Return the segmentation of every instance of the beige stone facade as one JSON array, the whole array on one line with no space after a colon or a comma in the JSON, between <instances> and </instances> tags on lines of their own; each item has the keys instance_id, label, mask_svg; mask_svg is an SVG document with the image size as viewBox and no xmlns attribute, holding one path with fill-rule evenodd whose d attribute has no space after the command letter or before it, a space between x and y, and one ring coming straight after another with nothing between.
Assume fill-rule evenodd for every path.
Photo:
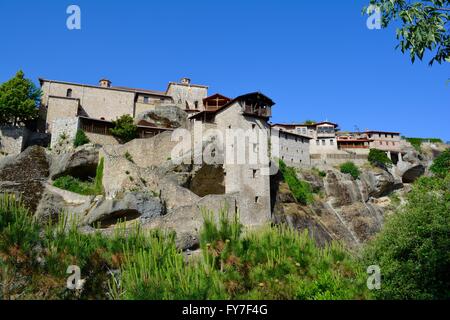
<instances>
[{"instance_id":1,"label":"beige stone facade","mask_svg":"<svg viewBox=\"0 0 450 320\"><path fill-rule=\"evenodd\" d=\"M102 78L97 86L69 82L40 79L42 95L40 112L41 118L41 126L40 130L51 133L51 124L56 119L80 116L108 121L112 121L123 115L127 114L136 117L144 112L153 110L160 106L175 104L182 109L187 108L198 113L203 110L203 99L207 97L208 87L192 84L184 78L180 83L170 82L166 92L132 88L111 86L111 81Z\"/></svg>"}]
</instances>

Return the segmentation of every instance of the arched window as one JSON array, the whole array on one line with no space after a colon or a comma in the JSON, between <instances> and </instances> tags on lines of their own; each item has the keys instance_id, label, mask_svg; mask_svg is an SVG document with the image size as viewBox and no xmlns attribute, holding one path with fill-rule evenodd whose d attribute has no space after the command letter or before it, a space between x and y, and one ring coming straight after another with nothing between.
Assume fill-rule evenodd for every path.
<instances>
[{"instance_id":1,"label":"arched window","mask_svg":"<svg viewBox=\"0 0 450 320\"><path fill-rule=\"evenodd\" d=\"M72 89L67 89L66 97L67 97L71 98L72 96Z\"/></svg>"}]
</instances>

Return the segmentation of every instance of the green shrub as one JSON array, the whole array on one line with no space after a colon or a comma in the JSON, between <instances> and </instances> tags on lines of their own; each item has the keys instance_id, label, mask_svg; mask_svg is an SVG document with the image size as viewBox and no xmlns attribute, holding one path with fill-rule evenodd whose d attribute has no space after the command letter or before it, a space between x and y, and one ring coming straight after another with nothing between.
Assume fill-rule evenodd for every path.
<instances>
[{"instance_id":1,"label":"green shrub","mask_svg":"<svg viewBox=\"0 0 450 320\"><path fill-rule=\"evenodd\" d=\"M375 149L371 149L369 153L368 160L373 166L375 166L383 168L391 167L392 165L392 160L387 156L386 152L381 150Z\"/></svg>"},{"instance_id":2,"label":"green shrub","mask_svg":"<svg viewBox=\"0 0 450 320\"><path fill-rule=\"evenodd\" d=\"M340 165L340 171L345 174L350 174L355 180L359 178L360 174L360 171L358 167L352 162L347 162Z\"/></svg>"},{"instance_id":3,"label":"green shrub","mask_svg":"<svg viewBox=\"0 0 450 320\"><path fill-rule=\"evenodd\" d=\"M86 135L84 131L79 129L76 134L74 142L74 146L77 147L84 145L90 142L89 138Z\"/></svg>"},{"instance_id":4,"label":"green shrub","mask_svg":"<svg viewBox=\"0 0 450 320\"><path fill-rule=\"evenodd\" d=\"M302 204L305 205L312 203L314 201L313 196L313 192L311 186L307 182L299 180L296 173L295 169L287 166L282 160L279 160L279 168L284 180L288 185L292 193L297 201Z\"/></svg>"},{"instance_id":5,"label":"green shrub","mask_svg":"<svg viewBox=\"0 0 450 320\"><path fill-rule=\"evenodd\" d=\"M125 143L137 138L138 134L137 133L137 127L134 123L134 119L129 115L124 115L114 120L116 121L112 121L114 128L110 129L111 134L119 139L121 142Z\"/></svg>"},{"instance_id":6,"label":"green shrub","mask_svg":"<svg viewBox=\"0 0 450 320\"><path fill-rule=\"evenodd\" d=\"M450 149L447 149L435 159L430 169L433 173L440 176L444 176L448 174L450 171Z\"/></svg>"},{"instance_id":7,"label":"green shrub","mask_svg":"<svg viewBox=\"0 0 450 320\"><path fill-rule=\"evenodd\" d=\"M327 173L326 172L319 169L315 167L312 170L314 173L318 175L318 176L323 178L327 176Z\"/></svg>"},{"instance_id":8,"label":"green shrub","mask_svg":"<svg viewBox=\"0 0 450 320\"><path fill-rule=\"evenodd\" d=\"M364 253L366 265L380 265L382 275L381 290L375 291L376 298L385 299L441 299L446 300L450 299L450 256L448 250L450 246L450 173L446 178L432 177L423 177L417 180L408 196L408 203L389 218L382 231L373 242L369 244Z\"/></svg>"}]
</instances>

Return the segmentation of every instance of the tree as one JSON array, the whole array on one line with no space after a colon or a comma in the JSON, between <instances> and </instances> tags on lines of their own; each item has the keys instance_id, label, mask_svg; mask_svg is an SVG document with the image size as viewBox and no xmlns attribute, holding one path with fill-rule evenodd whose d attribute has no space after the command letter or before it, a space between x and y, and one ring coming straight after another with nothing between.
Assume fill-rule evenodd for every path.
<instances>
[{"instance_id":1,"label":"tree","mask_svg":"<svg viewBox=\"0 0 450 320\"><path fill-rule=\"evenodd\" d=\"M450 248L450 175L448 172L446 177L421 177L414 184L413 189L408 195L408 203L394 214L389 217L382 231L364 250L365 265L378 265L381 269L381 289L374 291L376 298L387 299L450 299L450 257L448 249Z\"/></svg>"},{"instance_id":2,"label":"tree","mask_svg":"<svg viewBox=\"0 0 450 320\"><path fill-rule=\"evenodd\" d=\"M449 174L450 170L450 149L447 149L435 159L433 164L430 168L430 169L435 175L442 176Z\"/></svg>"},{"instance_id":3,"label":"tree","mask_svg":"<svg viewBox=\"0 0 450 320\"><path fill-rule=\"evenodd\" d=\"M110 129L111 133L120 140L125 143L137 138L137 127L134 123L134 122L133 118L129 115L124 115L114 120L116 121L112 121L114 128Z\"/></svg>"},{"instance_id":4,"label":"tree","mask_svg":"<svg viewBox=\"0 0 450 320\"><path fill-rule=\"evenodd\" d=\"M316 121L312 120L307 120L303 123L306 125L313 125L317 123Z\"/></svg>"},{"instance_id":5,"label":"tree","mask_svg":"<svg viewBox=\"0 0 450 320\"><path fill-rule=\"evenodd\" d=\"M399 47L403 53L409 52L410 58L413 63L418 57L421 61L427 51L433 55L429 63L431 65L435 62L441 63L446 61L450 63L450 34L448 29L450 21L450 0L370 0L370 4L379 8L382 16L382 27L387 28L391 23L398 22L402 25L397 30L397 38L399 41Z\"/></svg>"},{"instance_id":6,"label":"tree","mask_svg":"<svg viewBox=\"0 0 450 320\"><path fill-rule=\"evenodd\" d=\"M15 126L37 118L39 101L41 96L41 91L35 86L31 80L24 78L24 74L21 70L16 73L15 77L0 85L0 124L14 125Z\"/></svg>"}]
</instances>

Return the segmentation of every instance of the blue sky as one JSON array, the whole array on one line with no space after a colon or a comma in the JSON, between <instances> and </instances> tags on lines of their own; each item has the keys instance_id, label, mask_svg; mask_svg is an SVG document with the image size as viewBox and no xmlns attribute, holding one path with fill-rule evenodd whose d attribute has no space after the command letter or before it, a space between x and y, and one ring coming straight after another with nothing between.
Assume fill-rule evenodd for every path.
<instances>
[{"instance_id":1,"label":"blue sky","mask_svg":"<svg viewBox=\"0 0 450 320\"><path fill-rule=\"evenodd\" d=\"M0 82L6 81L21 67L27 76L37 82L38 77L94 84L103 76L111 79L113 84L159 90L165 90L167 83L188 75L194 83L210 85L210 93L220 92L231 97L256 90L264 92L275 101L273 122L295 122L310 119L336 121L346 130L371 129L399 131L408 136L437 137L450 141L450 84L446 83L450 75L449 63L430 68L426 62L411 64L408 58L396 50L395 29L369 30L360 10L369 0L327 0L319 1L287 0L244 0L140 1L72 0L10 1L0 0ZM66 9L71 4L78 4L82 12L82 30L69 31L66 27Z\"/></svg>"}]
</instances>

